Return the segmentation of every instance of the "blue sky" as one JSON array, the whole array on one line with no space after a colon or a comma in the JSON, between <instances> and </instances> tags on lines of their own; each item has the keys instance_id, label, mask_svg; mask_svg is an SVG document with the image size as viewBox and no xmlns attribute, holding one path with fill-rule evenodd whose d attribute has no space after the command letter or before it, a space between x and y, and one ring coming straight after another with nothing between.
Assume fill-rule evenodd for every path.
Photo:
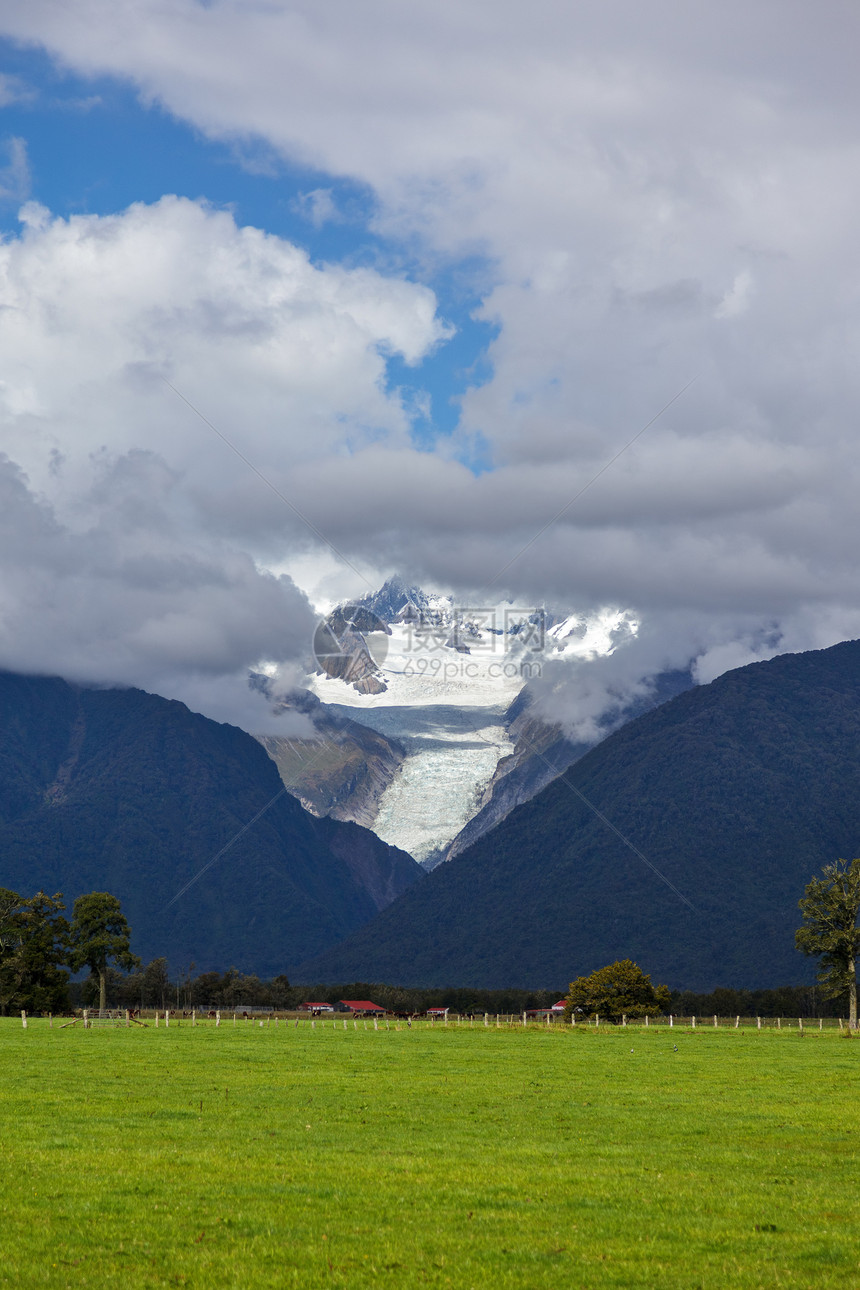
<instances>
[{"instance_id":1,"label":"blue sky","mask_svg":"<svg viewBox=\"0 0 860 1290\"><path fill-rule=\"evenodd\" d=\"M393 354L388 361L387 389L400 388L413 415L413 441L424 450L454 430L459 420L459 397L465 389L482 384L491 373L486 350L498 328L471 316L491 281L492 268L487 259L472 255L452 260L436 256L428 272L428 257L418 260L408 238L400 242L376 234L370 226L378 205L370 188L347 178L293 165L262 139L247 139L230 144L214 141L154 103L147 104L128 82L105 76L83 77L60 67L43 51L0 40L0 71L12 80L18 99L4 105L2 134L25 142L29 172L29 197L59 216L115 214L135 202L152 203L168 192L231 209L238 224L249 224L287 239L306 250L313 261L372 266L427 283L437 295L439 311L453 334L415 367ZM0 203L0 228L8 234L18 234L18 198ZM473 440L468 463L474 470L486 469L489 457ZM331 202L331 216L314 218L314 193Z\"/></svg>"}]
</instances>

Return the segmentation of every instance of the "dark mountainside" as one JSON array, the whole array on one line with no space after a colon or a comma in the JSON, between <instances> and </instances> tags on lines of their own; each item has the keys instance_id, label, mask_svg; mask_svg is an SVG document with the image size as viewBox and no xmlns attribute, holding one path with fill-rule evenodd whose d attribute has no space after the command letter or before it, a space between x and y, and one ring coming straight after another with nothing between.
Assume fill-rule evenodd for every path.
<instances>
[{"instance_id":1,"label":"dark mountainside","mask_svg":"<svg viewBox=\"0 0 860 1290\"><path fill-rule=\"evenodd\" d=\"M354 824L314 818L286 792L175 905L166 910L167 901L282 789L277 769L258 742L239 729L192 713L182 704L135 690L89 690L57 680L0 673L0 885L25 893L62 891L69 906L79 893L106 889L119 897L133 930L133 949L145 959L164 954L175 968L236 968L274 975L343 939L424 873L412 858Z\"/></svg>"},{"instance_id":2,"label":"dark mountainside","mask_svg":"<svg viewBox=\"0 0 860 1290\"><path fill-rule=\"evenodd\" d=\"M300 968L305 980L396 980L406 984L538 987L572 979L618 958L631 957L656 979L678 988L707 991L721 985L758 988L811 979L814 966L793 948L799 900L810 877L831 859L860 855L860 642L846 642L827 650L781 657L730 672L708 685L687 692L617 731L463 854L441 866L348 941ZM696 907L691 910L582 803L573 788L585 795Z\"/></svg>"},{"instance_id":3,"label":"dark mountainside","mask_svg":"<svg viewBox=\"0 0 860 1290\"><path fill-rule=\"evenodd\" d=\"M335 714L314 695L306 691L276 705L279 711L302 711L314 726L314 737L310 739L272 735L256 736L276 765L284 785L312 814L371 827L376 816L380 799L398 772L405 757L405 749L395 739L386 737L355 719Z\"/></svg>"},{"instance_id":4,"label":"dark mountainside","mask_svg":"<svg viewBox=\"0 0 860 1290\"><path fill-rule=\"evenodd\" d=\"M512 703L505 718L508 734L515 746L512 754L501 759L492 780L483 794L480 809L436 861L452 859L467 849L520 805L531 799L545 786L586 754L598 741L574 742L566 737L559 725L548 724L532 712L533 694L527 686ZM614 729L694 686L691 674L688 669L665 672L653 679L651 693L607 717L601 739ZM424 861L425 868L435 867Z\"/></svg>"}]
</instances>

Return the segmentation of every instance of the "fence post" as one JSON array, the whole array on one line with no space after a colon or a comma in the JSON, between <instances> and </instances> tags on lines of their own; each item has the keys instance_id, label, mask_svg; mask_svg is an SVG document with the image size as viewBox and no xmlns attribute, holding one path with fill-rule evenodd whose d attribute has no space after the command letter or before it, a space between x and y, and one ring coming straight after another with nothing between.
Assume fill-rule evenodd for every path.
<instances>
[{"instance_id":1,"label":"fence post","mask_svg":"<svg viewBox=\"0 0 860 1290\"><path fill-rule=\"evenodd\" d=\"M819 1029L823 1031L823 1018L819 1017Z\"/></svg>"},{"instance_id":2,"label":"fence post","mask_svg":"<svg viewBox=\"0 0 860 1290\"><path fill-rule=\"evenodd\" d=\"M757 1017L757 1030L761 1030L761 1016Z\"/></svg>"},{"instance_id":3,"label":"fence post","mask_svg":"<svg viewBox=\"0 0 860 1290\"><path fill-rule=\"evenodd\" d=\"M571 1017L570 1019L572 1027L576 1025L576 1020L575 1015L573 1011L571 1011Z\"/></svg>"},{"instance_id":4,"label":"fence post","mask_svg":"<svg viewBox=\"0 0 860 1290\"><path fill-rule=\"evenodd\" d=\"M83 1013L84 1029L89 1028L89 1010L84 1008Z\"/></svg>"},{"instance_id":5,"label":"fence post","mask_svg":"<svg viewBox=\"0 0 860 1290\"><path fill-rule=\"evenodd\" d=\"M25 1010L21 1011L22 1024L22 1028L27 1028L27 1015Z\"/></svg>"},{"instance_id":6,"label":"fence post","mask_svg":"<svg viewBox=\"0 0 860 1290\"><path fill-rule=\"evenodd\" d=\"M626 1014L622 1014L622 1023L623 1027L626 1027L627 1023L627 1019Z\"/></svg>"},{"instance_id":7,"label":"fence post","mask_svg":"<svg viewBox=\"0 0 860 1290\"><path fill-rule=\"evenodd\" d=\"M803 1022L802 1017L798 1019L798 1024L800 1033L802 1034L803 1030Z\"/></svg>"},{"instance_id":8,"label":"fence post","mask_svg":"<svg viewBox=\"0 0 860 1290\"><path fill-rule=\"evenodd\" d=\"M484 1026L487 1028L489 1024L488 1019L488 1015L485 1011L484 1018Z\"/></svg>"},{"instance_id":9,"label":"fence post","mask_svg":"<svg viewBox=\"0 0 860 1290\"><path fill-rule=\"evenodd\" d=\"M170 1016L169 1010L165 1010L165 1027L169 1027L169 1014Z\"/></svg>"},{"instance_id":10,"label":"fence post","mask_svg":"<svg viewBox=\"0 0 860 1290\"><path fill-rule=\"evenodd\" d=\"M714 1015L713 1021L714 1027L718 1027L718 1020L717 1015Z\"/></svg>"},{"instance_id":11,"label":"fence post","mask_svg":"<svg viewBox=\"0 0 860 1290\"><path fill-rule=\"evenodd\" d=\"M524 1011L522 1015L522 1023L525 1028L527 1025L527 1015L525 1011Z\"/></svg>"},{"instance_id":12,"label":"fence post","mask_svg":"<svg viewBox=\"0 0 860 1290\"><path fill-rule=\"evenodd\" d=\"M221 1015L220 1010L216 1010L216 1028L220 1027L221 1021Z\"/></svg>"},{"instance_id":13,"label":"fence post","mask_svg":"<svg viewBox=\"0 0 860 1290\"><path fill-rule=\"evenodd\" d=\"M595 1014L595 1023L596 1027L599 1027L599 1014Z\"/></svg>"},{"instance_id":14,"label":"fence post","mask_svg":"<svg viewBox=\"0 0 860 1290\"><path fill-rule=\"evenodd\" d=\"M692 1028L696 1028L696 1020L695 1016L691 1016L691 1024Z\"/></svg>"},{"instance_id":15,"label":"fence post","mask_svg":"<svg viewBox=\"0 0 860 1290\"><path fill-rule=\"evenodd\" d=\"M159 1024L160 1011L156 1009L155 1016L155 1027L158 1028Z\"/></svg>"},{"instance_id":16,"label":"fence post","mask_svg":"<svg viewBox=\"0 0 860 1290\"><path fill-rule=\"evenodd\" d=\"M125 1009L125 1022L126 1028L130 1028L130 1013L129 1009Z\"/></svg>"},{"instance_id":17,"label":"fence post","mask_svg":"<svg viewBox=\"0 0 860 1290\"><path fill-rule=\"evenodd\" d=\"M740 1015L736 1016L735 1028L739 1028L739 1027Z\"/></svg>"},{"instance_id":18,"label":"fence post","mask_svg":"<svg viewBox=\"0 0 860 1290\"><path fill-rule=\"evenodd\" d=\"M648 1014L646 1014L645 1019L645 1026L648 1027L649 1025L649 1018Z\"/></svg>"},{"instance_id":19,"label":"fence post","mask_svg":"<svg viewBox=\"0 0 860 1290\"><path fill-rule=\"evenodd\" d=\"M673 1015L669 1013L669 1024L670 1028L673 1027Z\"/></svg>"},{"instance_id":20,"label":"fence post","mask_svg":"<svg viewBox=\"0 0 860 1290\"><path fill-rule=\"evenodd\" d=\"M777 1017L777 1027L780 1031L781 1029L781 1017Z\"/></svg>"}]
</instances>

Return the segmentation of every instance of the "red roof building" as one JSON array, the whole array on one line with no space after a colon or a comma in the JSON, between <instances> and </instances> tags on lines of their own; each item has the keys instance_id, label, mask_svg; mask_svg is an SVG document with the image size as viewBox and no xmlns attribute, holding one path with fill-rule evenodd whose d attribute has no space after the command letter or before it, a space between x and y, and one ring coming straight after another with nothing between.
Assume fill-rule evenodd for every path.
<instances>
[{"instance_id":1,"label":"red roof building","mask_svg":"<svg viewBox=\"0 0 860 1290\"><path fill-rule=\"evenodd\" d=\"M334 1012L334 1005L327 1002L305 1002L299 1005L299 1010L309 1011L315 1013L330 1013Z\"/></svg>"},{"instance_id":2,"label":"red roof building","mask_svg":"<svg viewBox=\"0 0 860 1290\"><path fill-rule=\"evenodd\" d=\"M340 1011L350 1012L357 1015L384 1014L385 1009L370 1001L364 1000L340 1000L336 1008Z\"/></svg>"}]
</instances>

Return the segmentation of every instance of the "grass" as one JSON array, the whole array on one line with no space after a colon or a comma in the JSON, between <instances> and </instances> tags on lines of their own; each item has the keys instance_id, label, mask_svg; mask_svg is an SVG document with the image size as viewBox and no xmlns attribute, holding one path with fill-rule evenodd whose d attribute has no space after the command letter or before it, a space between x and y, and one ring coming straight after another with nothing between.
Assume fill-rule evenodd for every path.
<instances>
[{"instance_id":1,"label":"grass","mask_svg":"<svg viewBox=\"0 0 860 1290\"><path fill-rule=\"evenodd\" d=\"M50 1030L46 1021L0 1021L0 1143L2 1183L0 1286L395 1287L842 1287L860 1282L857 1091L860 1037L846 1042L835 1032L622 1029L405 1027L386 1030L256 1024Z\"/></svg>"}]
</instances>

